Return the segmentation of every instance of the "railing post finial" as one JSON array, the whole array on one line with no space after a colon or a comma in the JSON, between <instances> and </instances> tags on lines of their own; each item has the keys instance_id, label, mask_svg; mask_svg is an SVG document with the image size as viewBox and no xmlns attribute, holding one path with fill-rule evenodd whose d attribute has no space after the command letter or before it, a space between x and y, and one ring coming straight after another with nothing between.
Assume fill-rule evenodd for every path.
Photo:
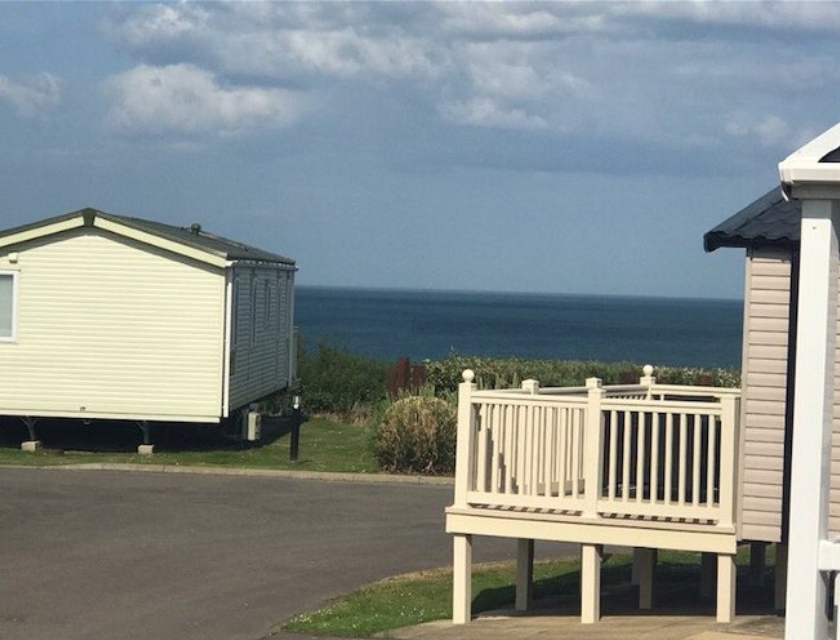
<instances>
[{"instance_id":1,"label":"railing post finial","mask_svg":"<svg viewBox=\"0 0 840 640\"><path fill-rule=\"evenodd\" d=\"M531 395L537 395L539 392L539 382L533 379L529 379L523 381L520 387Z\"/></svg>"},{"instance_id":2,"label":"railing post finial","mask_svg":"<svg viewBox=\"0 0 840 640\"><path fill-rule=\"evenodd\" d=\"M462 379L463 377L464 382L471 383L475 380L475 374L473 370L469 369L465 369L462 374Z\"/></svg>"},{"instance_id":3,"label":"railing post finial","mask_svg":"<svg viewBox=\"0 0 840 640\"><path fill-rule=\"evenodd\" d=\"M654 367L648 364L643 367L643 375L640 379L640 385L643 386L648 387L648 400L650 393L650 388L656 383L656 379L657 378L653 377Z\"/></svg>"},{"instance_id":4,"label":"railing post finial","mask_svg":"<svg viewBox=\"0 0 840 640\"><path fill-rule=\"evenodd\" d=\"M586 387L590 389L597 388L602 388L602 380L596 377L586 378Z\"/></svg>"}]
</instances>

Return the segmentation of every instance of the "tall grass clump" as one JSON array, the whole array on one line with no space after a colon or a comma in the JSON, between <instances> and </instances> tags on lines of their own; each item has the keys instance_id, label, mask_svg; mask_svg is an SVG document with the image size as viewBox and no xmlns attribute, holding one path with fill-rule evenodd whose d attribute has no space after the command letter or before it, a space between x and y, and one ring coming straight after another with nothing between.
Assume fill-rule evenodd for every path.
<instances>
[{"instance_id":1,"label":"tall grass clump","mask_svg":"<svg viewBox=\"0 0 840 640\"><path fill-rule=\"evenodd\" d=\"M456 409L447 401L428 395L404 397L395 401L385 412L373 435L372 442L373 453L382 470L396 473L449 474L454 471L457 424Z\"/></svg>"}]
</instances>

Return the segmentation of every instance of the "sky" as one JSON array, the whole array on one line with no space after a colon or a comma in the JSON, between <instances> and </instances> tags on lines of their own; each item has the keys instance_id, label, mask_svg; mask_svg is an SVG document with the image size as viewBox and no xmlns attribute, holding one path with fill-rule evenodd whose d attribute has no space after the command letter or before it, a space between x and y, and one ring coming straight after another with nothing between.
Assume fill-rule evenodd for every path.
<instances>
[{"instance_id":1,"label":"sky","mask_svg":"<svg viewBox=\"0 0 840 640\"><path fill-rule=\"evenodd\" d=\"M0 229L88 207L180 225L199 222L204 229L296 259L300 285L736 298L743 294L743 250L727 249L703 253L702 234L778 184L777 162L840 119L840 2L602 2L500 3L461 2L1 3L0 12Z\"/></svg>"}]
</instances>

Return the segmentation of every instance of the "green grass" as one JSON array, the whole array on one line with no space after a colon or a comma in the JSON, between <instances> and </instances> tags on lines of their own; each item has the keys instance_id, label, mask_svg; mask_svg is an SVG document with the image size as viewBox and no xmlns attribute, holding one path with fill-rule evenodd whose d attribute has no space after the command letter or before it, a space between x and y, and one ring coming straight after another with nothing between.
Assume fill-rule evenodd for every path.
<instances>
[{"instance_id":1,"label":"green grass","mask_svg":"<svg viewBox=\"0 0 840 640\"><path fill-rule=\"evenodd\" d=\"M400 576L378 582L332 601L320 610L298 615L280 626L283 630L319 635L368 637L382 632L435 620L451 618L452 572L448 568ZM697 612L697 594L699 586L699 553L662 551L660 555L655 577L658 610ZM552 607L568 611L578 611L580 583L579 563L575 560L560 559L537 562L534 568L534 596L537 601L549 599ZM475 565L473 572L473 613L511 607L515 598L515 568L512 562ZM635 609L637 602L637 589L630 584L631 570L631 556L622 554L608 557L602 568L602 610L607 614ZM747 589L745 576L739 576L739 612L743 609L755 611L771 610L773 597L772 570L768 569L765 589ZM738 553L739 573L744 573L748 561L745 548ZM706 607L708 615L714 615L714 603L710 601L700 606ZM773 555L768 548L768 563L772 565Z\"/></svg>"},{"instance_id":2,"label":"green grass","mask_svg":"<svg viewBox=\"0 0 840 640\"><path fill-rule=\"evenodd\" d=\"M365 427L315 418L303 424L301 430L298 462L289 462L289 424L279 419L265 419L264 424L265 439L259 445L245 447L224 437L217 425L182 425L162 426L153 431L154 456L140 456L135 452L140 441L139 429L130 423L96 423L86 428L78 422L60 421L39 425L38 434L45 448L34 453L20 451L20 441L28 439L25 429L3 424L0 428L0 465L48 466L93 463L122 463L243 468L287 469L338 472L373 473L379 470L368 449L369 434Z\"/></svg>"}]
</instances>

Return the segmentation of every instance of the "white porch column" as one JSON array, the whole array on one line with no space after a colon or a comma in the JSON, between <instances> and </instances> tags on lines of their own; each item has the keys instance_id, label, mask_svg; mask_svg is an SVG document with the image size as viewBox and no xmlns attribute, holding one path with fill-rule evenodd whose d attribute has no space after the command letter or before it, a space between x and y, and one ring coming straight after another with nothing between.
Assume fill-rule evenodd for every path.
<instances>
[{"instance_id":1,"label":"white porch column","mask_svg":"<svg viewBox=\"0 0 840 640\"><path fill-rule=\"evenodd\" d=\"M802 198L802 214L796 369L791 484L790 524L788 546L788 584L786 604L785 639L790 640L825 640L827 633L827 584L818 569L819 540L826 538L828 495L830 476L830 446L833 404L837 301L838 253L837 229L840 224L840 209L835 201Z\"/></svg>"}]
</instances>

